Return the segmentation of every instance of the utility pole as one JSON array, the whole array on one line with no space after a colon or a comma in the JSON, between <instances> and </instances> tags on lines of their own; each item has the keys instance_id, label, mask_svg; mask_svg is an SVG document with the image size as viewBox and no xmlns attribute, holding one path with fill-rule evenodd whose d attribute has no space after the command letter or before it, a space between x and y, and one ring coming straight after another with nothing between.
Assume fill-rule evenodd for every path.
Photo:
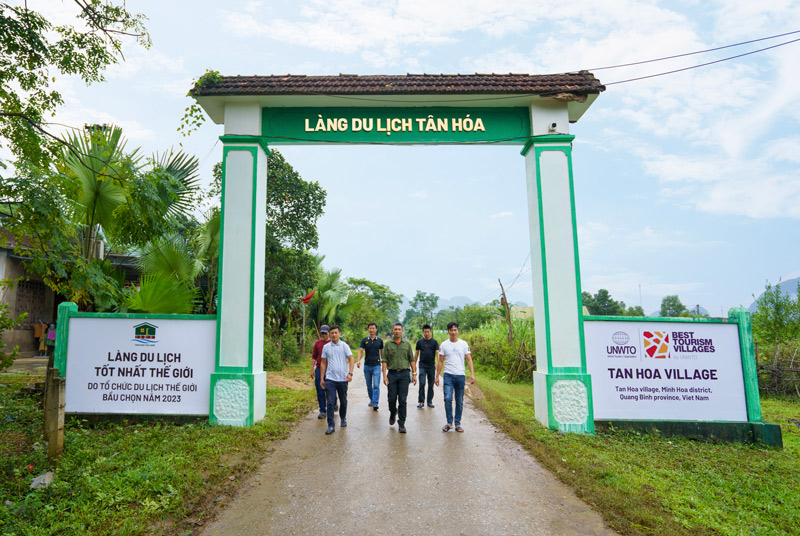
<instances>
[{"instance_id":1,"label":"utility pole","mask_svg":"<svg viewBox=\"0 0 800 536\"><path fill-rule=\"evenodd\" d=\"M513 343L513 335L511 319L510 314L510 309L502 283L498 277L498 282L501 288L501 303L505 308L507 322L508 328L508 337L509 343Z\"/></svg>"}]
</instances>

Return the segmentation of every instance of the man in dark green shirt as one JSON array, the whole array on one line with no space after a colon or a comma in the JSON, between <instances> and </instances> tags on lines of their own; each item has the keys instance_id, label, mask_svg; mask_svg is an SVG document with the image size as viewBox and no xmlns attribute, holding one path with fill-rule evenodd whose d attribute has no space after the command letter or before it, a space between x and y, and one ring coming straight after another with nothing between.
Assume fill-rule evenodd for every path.
<instances>
[{"instance_id":1,"label":"man in dark green shirt","mask_svg":"<svg viewBox=\"0 0 800 536\"><path fill-rule=\"evenodd\" d=\"M402 340L403 328L401 322L396 322L392 328L393 340L384 345L381 363L384 383L388 388L388 401L390 413L390 426L398 421L400 433L406 433L405 423L407 412L406 404L409 386L412 381L416 386L417 380L416 362L413 355L411 344L406 340ZM409 366L412 371L409 375Z\"/></svg>"}]
</instances>

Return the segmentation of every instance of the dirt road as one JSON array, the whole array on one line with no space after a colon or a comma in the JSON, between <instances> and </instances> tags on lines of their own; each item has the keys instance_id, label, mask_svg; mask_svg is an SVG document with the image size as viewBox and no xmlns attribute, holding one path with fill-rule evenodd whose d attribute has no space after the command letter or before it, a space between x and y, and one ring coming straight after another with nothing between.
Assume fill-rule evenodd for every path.
<instances>
[{"instance_id":1,"label":"dirt road","mask_svg":"<svg viewBox=\"0 0 800 536\"><path fill-rule=\"evenodd\" d=\"M282 442L226 509L201 533L205 536L288 535L540 535L616 534L604 526L600 517L516 444L493 427L465 396L463 433L440 431L445 421L441 387L436 389L434 408L416 409L417 387L411 386L408 399L407 434L398 434L397 425L389 426L385 386L381 386L381 409L376 413L369 407L362 370L358 368L349 389L348 428L340 429L338 417L336 433L325 436L326 420L318 420L316 412L309 415L288 439Z\"/></svg>"}]
</instances>

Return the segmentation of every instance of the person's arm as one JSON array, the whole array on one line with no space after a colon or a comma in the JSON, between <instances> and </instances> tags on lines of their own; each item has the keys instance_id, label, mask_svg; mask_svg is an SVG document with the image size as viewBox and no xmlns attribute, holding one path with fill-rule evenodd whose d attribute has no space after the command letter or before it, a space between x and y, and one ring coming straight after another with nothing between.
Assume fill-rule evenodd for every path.
<instances>
[{"instance_id":1,"label":"person's arm","mask_svg":"<svg viewBox=\"0 0 800 536\"><path fill-rule=\"evenodd\" d=\"M360 364L362 357L364 353L363 342L362 345L359 349L358 354L357 365L360 369Z\"/></svg>"},{"instance_id":2,"label":"person's arm","mask_svg":"<svg viewBox=\"0 0 800 536\"><path fill-rule=\"evenodd\" d=\"M473 362L471 355L471 353L467 353L465 357L471 374L470 383L473 384L475 383L475 378Z\"/></svg>"},{"instance_id":3,"label":"person's arm","mask_svg":"<svg viewBox=\"0 0 800 536\"><path fill-rule=\"evenodd\" d=\"M381 365L383 380L384 384L388 386L387 365L387 364L382 358Z\"/></svg>"},{"instance_id":4,"label":"person's arm","mask_svg":"<svg viewBox=\"0 0 800 536\"><path fill-rule=\"evenodd\" d=\"M419 355L421 350L417 349L414 354L414 362L416 363L418 360Z\"/></svg>"},{"instance_id":5,"label":"person's arm","mask_svg":"<svg viewBox=\"0 0 800 536\"><path fill-rule=\"evenodd\" d=\"M412 371L412 381L415 386L417 383L417 366L415 358L411 351L410 345L409 344L408 356L410 364Z\"/></svg>"},{"instance_id":6,"label":"person's arm","mask_svg":"<svg viewBox=\"0 0 800 536\"><path fill-rule=\"evenodd\" d=\"M316 361L317 355L317 351L316 342L314 346L312 349L312 355L311 372L310 374L312 379L315 378Z\"/></svg>"},{"instance_id":7,"label":"person's arm","mask_svg":"<svg viewBox=\"0 0 800 536\"><path fill-rule=\"evenodd\" d=\"M348 356L349 369L349 373L347 377L347 382L351 382L353 378L354 362L354 357L351 352Z\"/></svg>"},{"instance_id":8,"label":"person's arm","mask_svg":"<svg viewBox=\"0 0 800 536\"><path fill-rule=\"evenodd\" d=\"M443 369L444 363L444 354L437 352L438 358L436 374L435 379L435 385L439 387L439 378L441 375Z\"/></svg>"},{"instance_id":9,"label":"person's arm","mask_svg":"<svg viewBox=\"0 0 800 536\"><path fill-rule=\"evenodd\" d=\"M325 389L325 381L324 381L327 368L327 359L324 355L324 351L321 359L320 366L320 385L322 389Z\"/></svg>"}]
</instances>

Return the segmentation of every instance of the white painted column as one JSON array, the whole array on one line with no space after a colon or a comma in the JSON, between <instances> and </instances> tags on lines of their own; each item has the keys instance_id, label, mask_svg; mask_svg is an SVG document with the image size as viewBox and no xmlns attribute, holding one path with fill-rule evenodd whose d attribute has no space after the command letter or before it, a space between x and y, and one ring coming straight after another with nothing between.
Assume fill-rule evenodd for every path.
<instances>
[{"instance_id":1,"label":"white painted column","mask_svg":"<svg viewBox=\"0 0 800 536\"><path fill-rule=\"evenodd\" d=\"M533 138L523 151L525 157L529 212L532 276L534 299L534 317L536 336L537 370L534 374L535 413L538 420L550 428L568 432L594 433L590 378L586 371L582 321L580 274L572 174L571 143L574 137L569 135L569 124L566 104L555 100L531 104Z\"/></svg>"},{"instance_id":2,"label":"white painted column","mask_svg":"<svg viewBox=\"0 0 800 536\"><path fill-rule=\"evenodd\" d=\"M223 160L222 197L216 366L211 382L210 422L248 427L264 417L266 408L266 374L263 370L264 267L266 211L267 161L266 147L261 141L261 107L256 104L226 104Z\"/></svg>"}]
</instances>

